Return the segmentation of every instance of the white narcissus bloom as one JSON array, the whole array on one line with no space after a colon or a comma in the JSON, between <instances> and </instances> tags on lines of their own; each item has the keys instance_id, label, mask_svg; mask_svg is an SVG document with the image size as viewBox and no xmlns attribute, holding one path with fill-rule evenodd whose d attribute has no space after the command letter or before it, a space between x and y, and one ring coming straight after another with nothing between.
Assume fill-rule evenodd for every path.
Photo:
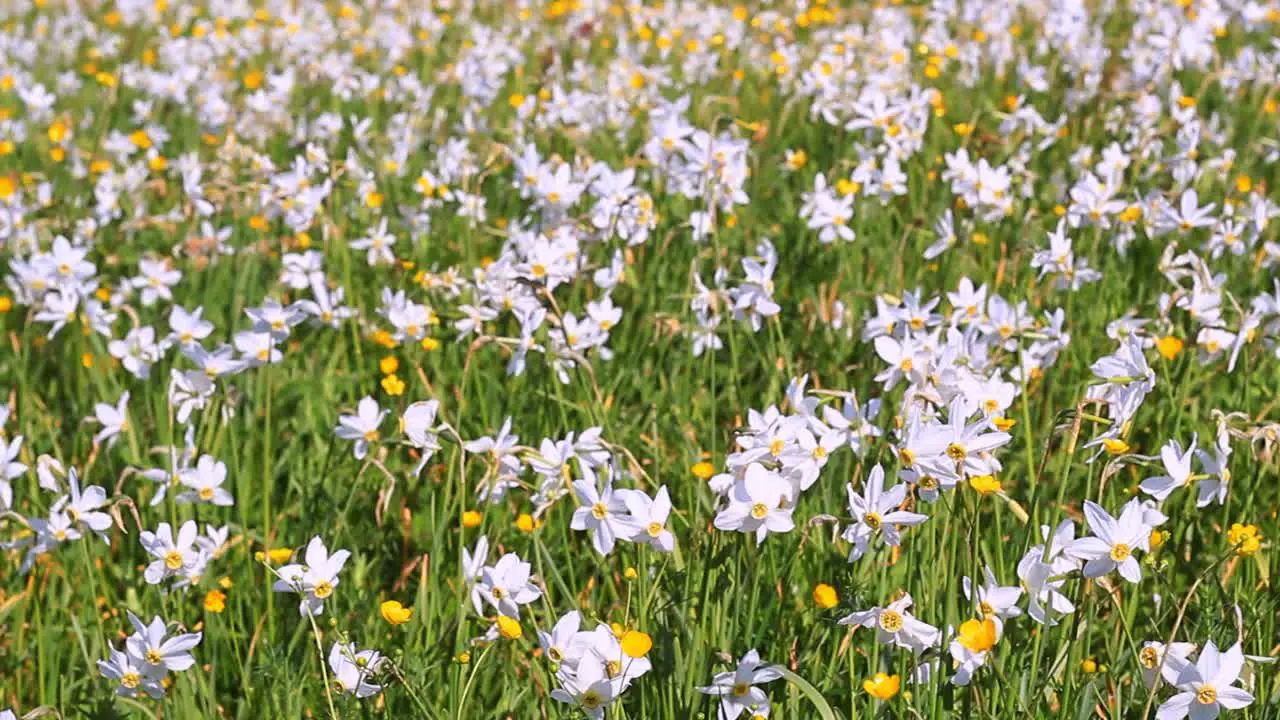
<instances>
[{"instance_id":1,"label":"white narcissus bloom","mask_svg":"<svg viewBox=\"0 0 1280 720\"><path fill-rule=\"evenodd\" d=\"M554 699L580 708L591 720L601 720L604 716L604 710L617 696L620 691L619 686L609 677L606 662L594 653L585 653L577 664L576 671L572 676L559 676L563 687L552 690L551 695Z\"/></svg>"},{"instance_id":2,"label":"white narcissus bloom","mask_svg":"<svg viewBox=\"0 0 1280 720\"><path fill-rule=\"evenodd\" d=\"M1074 611L1074 605L1061 590L1066 580L1066 574L1078 569L1079 562L1067 556L1066 550L1075 537L1075 526L1073 520L1065 519L1050 533L1049 526L1041 526L1040 531L1047 544L1038 544L1029 549L1018 563L1017 574L1027 592L1028 598L1027 614L1038 623L1050 626L1058 624L1053 614L1067 614Z\"/></svg>"},{"instance_id":3,"label":"white narcissus bloom","mask_svg":"<svg viewBox=\"0 0 1280 720\"><path fill-rule=\"evenodd\" d=\"M519 607L533 602L542 596L542 590L532 582L530 563L522 561L516 553L509 553L502 556L493 567L483 567L472 598L477 614L483 614L480 605L480 600L485 601L502 615L514 618L519 618Z\"/></svg>"},{"instance_id":4,"label":"white narcissus bloom","mask_svg":"<svg viewBox=\"0 0 1280 720\"><path fill-rule=\"evenodd\" d=\"M338 438L355 441L354 453L356 460L361 460L367 455L369 444L378 440L379 426L388 411L379 408L378 404L372 397L366 396L359 402L356 415L340 415L339 422L334 431Z\"/></svg>"},{"instance_id":5,"label":"white narcissus bloom","mask_svg":"<svg viewBox=\"0 0 1280 720\"><path fill-rule=\"evenodd\" d=\"M984 566L984 584L976 586L968 576L962 577L962 585L965 597L974 603L979 617L994 620L999 627L1002 620L1020 616L1023 611L1016 605L1024 590L1016 586L1000 586L992 569L988 566Z\"/></svg>"},{"instance_id":6,"label":"white narcissus bloom","mask_svg":"<svg viewBox=\"0 0 1280 720\"><path fill-rule=\"evenodd\" d=\"M581 656L582 647L580 643L575 643L581 624L581 614L576 610L568 613L559 619L550 632L538 630L539 643L545 655L553 664L575 668Z\"/></svg>"},{"instance_id":7,"label":"white narcissus bloom","mask_svg":"<svg viewBox=\"0 0 1280 720\"><path fill-rule=\"evenodd\" d=\"M581 504L574 512L570 527L575 530L586 530L591 532L592 545L600 555L608 555L612 550L618 538L633 538L639 529L636 522L630 515L622 497L612 489L612 484L607 482L603 492L598 492L594 483L588 480L578 480L573 482L574 492Z\"/></svg>"},{"instance_id":8,"label":"white narcissus bloom","mask_svg":"<svg viewBox=\"0 0 1280 720\"><path fill-rule=\"evenodd\" d=\"M1253 703L1254 696L1242 688L1234 687L1244 666L1244 656L1239 642L1222 652L1210 640L1201 651L1195 663L1186 662L1177 676L1176 685L1181 692L1168 699L1156 711L1156 720L1179 720L1187 716L1194 720L1212 720L1218 717L1222 709L1241 709Z\"/></svg>"},{"instance_id":9,"label":"white narcissus bloom","mask_svg":"<svg viewBox=\"0 0 1280 720\"><path fill-rule=\"evenodd\" d=\"M1205 507L1213 502L1224 505L1232 475L1228 466L1231 452L1229 436L1223 429L1218 434L1216 443L1212 456L1205 450L1196 451L1203 466L1206 477L1197 483L1197 507Z\"/></svg>"},{"instance_id":10,"label":"white narcissus bloom","mask_svg":"<svg viewBox=\"0 0 1280 720\"><path fill-rule=\"evenodd\" d=\"M114 406L107 403L95 403L95 418L103 427L94 437L95 445L107 441L109 446L114 444L119 434L129 429L127 408L130 393L126 390Z\"/></svg>"},{"instance_id":11,"label":"white narcissus bloom","mask_svg":"<svg viewBox=\"0 0 1280 720\"><path fill-rule=\"evenodd\" d=\"M203 306L198 306L193 312L188 312L179 305L175 305L171 310L169 317L170 333L169 340L183 346L193 344L203 340L211 334L216 327L212 323L202 318Z\"/></svg>"},{"instance_id":12,"label":"white narcissus bloom","mask_svg":"<svg viewBox=\"0 0 1280 720\"><path fill-rule=\"evenodd\" d=\"M623 496L623 501L630 512L636 529L631 539L636 542L643 542L662 552L671 552L675 545L674 534L665 527L672 508L667 488L664 484L652 498L640 490L621 490L616 493Z\"/></svg>"},{"instance_id":13,"label":"white narcissus bloom","mask_svg":"<svg viewBox=\"0 0 1280 720\"><path fill-rule=\"evenodd\" d=\"M116 694L123 697L135 697L140 689L153 698L160 699L166 694L161 681L163 673L156 675L144 664L138 661L128 653L109 647L109 655L107 660L97 660L99 674L117 683ZM0 720L16 720L14 714L10 712L0 713Z\"/></svg>"},{"instance_id":14,"label":"white narcissus bloom","mask_svg":"<svg viewBox=\"0 0 1280 720\"><path fill-rule=\"evenodd\" d=\"M329 665L334 674L334 686L341 693L354 695L358 698L365 698L381 692L382 686L370 681L380 670L384 659L381 654L373 650L357 651L355 645L350 643L334 643L328 658Z\"/></svg>"},{"instance_id":15,"label":"white narcissus bloom","mask_svg":"<svg viewBox=\"0 0 1280 720\"><path fill-rule=\"evenodd\" d=\"M990 455L992 451L1010 442L1012 438L1007 432L990 431L991 423L984 417L973 423L966 423L972 411L962 393L956 396L949 408L948 423L930 428L925 432L932 436L933 443L943 448L943 454L954 463L958 471L962 471L972 476L991 475L999 469L999 463Z\"/></svg>"},{"instance_id":16,"label":"white narcissus bloom","mask_svg":"<svg viewBox=\"0 0 1280 720\"><path fill-rule=\"evenodd\" d=\"M876 608L852 613L839 620L837 624L875 627L878 639L881 643L895 645L918 652L937 645L941 636L939 629L913 617L907 610L914 602L909 594L904 594L884 608Z\"/></svg>"},{"instance_id":17,"label":"white narcissus bloom","mask_svg":"<svg viewBox=\"0 0 1280 720\"><path fill-rule=\"evenodd\" d=\"M412 471L414 475L418 475L440 445L434 428L439 406L438 400L411 403L400 418L401 429L409 440L410 445L421 453L419 460Z\"/></svg>"},{"instance_id":18,"label":"white narcissus bloom","mask_svg":"<svg viewBox=\"0 0 1280 720\"><path fill-rule=\"evenodd\" d=\"M767 717L770 706L767 694L755 685L771 682L783 676L778 670L760 661L759 653L753 648L740 659L734 671L718 673L713 679L712 685L697 688L700 692L710 695L720 696L721 700L717 716L726 720L735 720L744 712Z\"/></svg>"},{"instance_id":19,"label":"white narcissus bloom","mask_svg":"<svg viewBox=\"0 0 1280 720\"><path fill-rule=\"evenodd\" d=\"M387 218L383 217L376 228L371 228L367 235L349 243L350 248L357 250L366 250L366 258L368 265L374 266L380 263L394 263L395 257L392 249L396 242L396 237L387 231Z\"/></svg>"},{"instance_id":20,"label":"white narcissus bloom","mask_svg":"<svg viewBox=\"0 0 1280 720\"><path fill-rule=\"evenodd\" d=\"M1134 552L1139 549L1146 550L1149 542L1151 527L1144 522L1145 508L1136 498L1125 504L1119 518L1114 518L1100 506L1091 501L1084 501L1084 514L1094 536L1084 537L1071 542L1066 551L1069 556L1085 561L1083 572L1086 577L1099 577L1116 570L1128 581L1136 583L1141 580L1141 569Z\"/></svg>"},{"instance_id":21,"label":"white narcissus bloom","mask_svg":"<svg viewBox=\"0 0 1280 720\"><path fill-rule=\"evenodd\" d=\"M107 542L106 532L112 525L111 516L99 509L107 505L108 496L104 488L96 485L89 486L81 490L76 470L72 467L68 473L69 493L56 501L50 510L51 517L59 514L65 517L70 525L78 528L87 527Z\"/></svg>"},{"instance_id":22,"label":"white narcissus bloom","mask_svg":"<svg viewBox=\"0 0 1280 720\"><path fill-rule=\"evenodd\" d=\"M272 585L275 592L293 592L301 595L299 611L302 616L322 614L325 602L333 593L339 582L338 574L352 554L346 550L338 550L330 555L321 537L315 536L309 543L304 554L305 564L289 564L281 567L277 573L279 579Z\"/></svg>"},{"instance_id":23,"label":"white narcissus bloom","mask_svg":"<svg viewBox=\"0 0 1280 720\"><path fill-rule=\"evenodd\" d=\"M197 564L199 560L199 550L195 545L198 535L198 528L195 521L187 521L179 528L176 540L169 523L160 523L155 532L143 531L140 537L142 546L155 560L148 565L144 573L144 578L148 584L158 584L170 577L182 577L185 570Z\"/></svg>"},{"instance_id":24,"label":"white narcissus bloom","mask_svg":"<svg viewBox=\"0 0 1280 720\"><path fill-rule=\"evenodd\" d=\"M27 471L27 465L17 461L23 441L23 436L19 435L9 442L0 435L0 512L8 510L12 505L12 489L9 481L18 478Z\"/></svg>"},{"instance_id":25,"label":"white narcissus bloom","mask_svg":"<svg viewBox=\"0 0 1280 720\"><path fill-rule=\"evenodd\" d=\"M1192 462L1195 455L1198 436L1194 435L1190 445L1184 452L1178 440L1171 440L1161 448L1161 458L1167 475L1152 476L1140 483L1140 488L1158 501L1162 502L1169 497L1173 490L1189 483L1192 475Z\"/></svg>"},{"instance_id":26,"label":"white narcissus bloom","mask_svg":"<svg viewBox=\"0 0 1280 720\"><path fill-rule=\"evenodd\" d=\"M170 302L173 296L170 288L178 283L182 275L180 271L170 268L168 259L156 260L144 258L139 261L139 269L141 274L130 281L133 287L141 290L141 301L143 306L152 306L159 298Z\"/></svg>"},{"instance_id":27,"label":"white narcissus bloom","mask_svg":"<svg viewBox=\"0 0 1280 720\"><path fill-rule=\"evenodd\" d=\"M1196 647L1193 643L1174 642L1167 645L1158 641L1146 641L1139 653L1138 661L1142 669L1143 682L1150 689L1160 678L1170 684L1176 684L1181 673L1189 662L1188 658Z\"/></svg>"},{"instance_id":28,"label":"white narcissus bloom","mask_svg":"<svg viewBox=\"0 0 1280 720\"><path fill-rule=\"evenodd\" d=\"M897 526L912 526L920 524L927 520L927 516L898 509L906 499L907 485L899 484L887 491L883 488L884 476L883 468L878 464L870 472L861 495L856 493L852 484L847 485L849 508L855 522L845 529L842 537L853 545L849 557L850 562L860 559L866 551L871 538L878 535L891 547L901 544Z\"/></svg>"},{"instance_id":29,"label":"white narcissus bloom","mask_svg":"<svg viewBox=\"0 0 1280 720\"><path fill-rule=\"evenodd\" d=\"M126 640L126 651L137 665L144 667L149 675L162 675L167 671L181 672L191 667L196 663L189 651L201 642L202 633L181 634L166 640L167 628L165 621L158 616L154 617L150 624L145 624L130 611L128 617L136 632Z\"/></svg>"},{"instance_id":30,"label":"white narcissus bloom","mask_svg":"<svg viewBox=\"0 0 1280 720\"><path fill-rule=\"evenodd\" d=\"M758 545L771 532L788 532L794 528L790 495L792 491L791 485L777 474L758 463L750 463L741 479L735 481L729 493L728 506L719 512L714 521L715 528L722 530L755 533Z\"/></svg>"},{"instance_id":31,"label":"white narcissus bloom","mask_svg":"<svg viewBox=\"0 0 1280 720\"><path fill-rule=\"evenodd\" d=\"M181 473L180 478L182 484L190 489L176 496L179 502L194 502L209 503L220 506L230 506L234 504L234 497L223 487L227 474L226 464L208 455L202 455L193 468L188 468Z\"/></svg>"}]
</instances>

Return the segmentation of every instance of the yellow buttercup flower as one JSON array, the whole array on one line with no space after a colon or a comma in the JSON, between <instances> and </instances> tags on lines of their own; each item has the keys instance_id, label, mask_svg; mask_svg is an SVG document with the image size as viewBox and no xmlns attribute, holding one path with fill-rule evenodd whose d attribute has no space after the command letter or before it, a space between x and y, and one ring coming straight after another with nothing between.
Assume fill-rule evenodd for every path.
<instances>
[{"instance_id":1,"label":"yellow buttercup flower","mask_svg":"<svg viewBox=\"0 0 1280 720\"><path fill-rule=\"evenodd\" d=\"M1179 338L1172 336L1165 336L1157 341L1156 347L1160 355L1167 360L1173 360L1184 349L1184 342Z\"/></svg>"},{"instance_id":2,"label":"yellow buttercup flower","mask_svg":"<svg viewBox=\"0 0 1280 720\"><path fill-rule=\"evenodd\" d=\"M812 595L814 604L824 609L830 609L835 607L838 603L838 594L835 588L830 585L823 583L819 583L814 589Z\"/></svg>"},{"instance_id":3,"label":"yellow buttercup flower","mask_svg":"<svg viewBox=\"0 0 1280 720\"><path fill-rule=\"evenodd\" d=\"M520 530L527 533L533 531L537 526L537 524L532 516L527 513L521 513L517 518L514 524Z\"/></svg>"},{"instance_id":4,"label":"yellow buttercup flower","mask_svg":"<svg viewBox=\"0 0 1280 720\"><path fill-rule=\"evenodd\" d=\"M398 601L392 600L384 601L380 606L380 613L384 620L393 625L401 625L407 623L412 618L413 612L413 608L405 608Z\"/></svg>"},{"instance_id":5,"label":"yellow buttercup flower","mask_svg":"<svg viewBox=\"0 0 1280 720\"><path fill-rule=\"evenodd\" d=\"M389 355L382 358L379 362L379 370L385 375L390 375L396 372L399 367L399 360L394 356Z\"/></svg>"},{"instance_id":6,"label":"yellow buttercup flower","mask_svg":"<svg viewBox=\"0 0 1280 720\"><path fill-rule=\"evenodd\" d=\"M65 122L58 120L51 124L47 130L47 134L50 141L55 144L60 144L67 138L69 131L69 127Z\"/></svg>"},{"instance_id":7,"label":"yellow buttercup flower","mask_svg":"<svg viewBox=\"0 0 1280 720\"><path fill-rule=\"evenodd\" d=\"M973 652L981 652L989 650L993 647L997 639L997 629L994 621L988 617L981 620L971 619L962 623L958 631L957 641L963 646Z\"/></svg>"},{"instance_id":8,"label":"yellow buttercup flower","mask_svg":"<svg viewBox=\"0 0 1280 720\"><path fill-rule=\"evenodd\" d=\"M205 596L203 602L203 606L206 611L217 614L222 613L225 609L226 594L222 590L215 589L209 591Z\"/></svg>"},{"instance_id":9,"label":"yellow buttercup flower","mask_svg":"<svg viewBox=\"0 0 1280 720\"><path fill-rule=\"evenodd\" d=\"M267 554L272 563L278 564L286 562L294 555L293 550L288 548L276 548L268 551Z\"/></svg>"},{"instance_id":10,"label":"yellow buttercup flower","mask_svg":"<svg viewBox=\"0 0 1280 720\"><path fill-rule=\"evenodd\" d=\"M1250 524L1233 523L1227 534L1228 541L1235 549L1235 553L1240 556L1251 556L1260 551L1263 538L1256 525Z\"/></svg>"},{"instance_id":11,"label":"yellow buttercup flower","mask_svg":"<svg viewBox=\"0 0 1280 720\"><path fill-rule=\"evenodd\" d=\"M394 397L402 395L405 389L405 384L396 374L391 374L386 376L380 381L380 385L387 394Z\"/></svg>"},{"instance_id":12,"label":"yellow buttercup flower","mask_svg":"<svg viewBox=\"0 0 1280 720\"><path fill-rule=\"evenodd\" d=\"M470 529L479 526L482 520L482 514L474 510L469 510L463 513L462 522L463 527Z\"/></svg>"},{"instance_id":13,"label":"yellow buttercup flower","mask_svg":"<svg viewBox=\"0 0 1280 720\"><path fill-rule=\"evenodd\" d=\"M373 333L372 339L374 343L389 349L395 347L399 344L388 331L380 329Z\"/></svg>"},{"instance_id":14,"label":"yellow buttercup flower","mask_svg":"<svg viewBox=\"0 0 1280 720\"><path fill-rule=\"evenodd\" d=\"M871 696L883 701L887 701L897 695L900 689L900 676L896 674L890 675L880 672L863 682L863 689Z\"/></svg>"},{"instance_id":15,"label":"yellow buttercup flower","mask_svg":"<svg viewBox=\"0 0 1280 720\"><path fill-rule=\"evenodd\" d=\"M699 479L705 481L710 479L715 473L715 466L709 462L702 461L693 465L691 469L692 474Z\"/></svg>"},{"instance_id":16,"label":"yellow buttercup flower","mask_svg":"<svg viewBox=\"0 0 1280 720\"><path fill-rule=\"evenodd\" d=\"M969 480L970 486L981 495L987 495L1001 491L1002 485L993 475L981 475L972 477Z\"/></svg>"},{"instance_id":17,"label":"yellow buttercup flower","mask_svg":"<svg viewBox=\"0 0 1280 720\"><path fill-rule=\"evenodd\" d=\"M502 637L510 640L519 639L523 634L522 628L518 621L513 618L505 616L498 616L497 622L499 633Z\"/></svg>"},{"instance_id":18,"label":"yellow buttercup flower","mask_svg":"<svg viewBox=\"0 0 1280 720\"><path fill-rule=\"evenodd\" d=\"M624 633L621 639L621 647L624 654L631 658L636 659L644 657L649 652L652 647L652 641L650 636L644 632L632 630Z\"/></svg>"}]
</instances>

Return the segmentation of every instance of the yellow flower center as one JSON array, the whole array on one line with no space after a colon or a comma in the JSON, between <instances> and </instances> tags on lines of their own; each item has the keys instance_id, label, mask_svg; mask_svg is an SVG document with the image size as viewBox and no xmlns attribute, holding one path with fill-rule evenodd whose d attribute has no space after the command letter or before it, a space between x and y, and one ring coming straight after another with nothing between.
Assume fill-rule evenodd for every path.
<instances>
[{"instance_id":1,"label":"yellow flower center","mask_svg":"<svg viewBox=\"0 0 1280 720\"><path fill-rule=\"evenodd\" d=\"M903 621L902 617L897 611L886 609L879 614L878 623L881 628L888 632L893 633L900 631L903 627Z\"/></svg>"},{"instance_id":2,"label":"yellow flower center","mask_svg":"<svg viewBox=\"0 0 1280 720\"><path fill-rule=\"evenodd\" d=\"M879 512L869 512L864 515L863 523L873 530L879 530L882 525L882 518Z\"/></svg>"},{"instance_id":3,"label":"yellow flower center","mask_svg":"<svg viewBox=\"0 0 1280 720\"><path fill-rule=\"evenodd\" d=\"M749 684L740 682L734 684L731 691L734 696L738 697L742 697L748 694L750 690Z\"/></svg>"},{"instance_id":4,"label":"yellow flower center","mask_svg":"<svg viewBox=\"0 0 1280 720\"><path fill-rule=\"evenodd\" d=\"M915 458L914 452L908 448L904 447L898 450L898 456L901 463L906 466L910 466L914 464Z\"/></svg>"},{"instance_id":5,"label":"yellow flower center","mask_svg":"<svg viewBox=\"0 0 1280 720\"><path fill-rule=\"evenodd\" d=\"M1203 686L1196 692L1196 700L1200 703L1206 705L1217 703L1217 693L1215 688L1211 686Z\"/></svg>"},{"instance_id":6,"label":"yellow flower center","mask_svg":"<svg viewBox=\"0 0 1280 720\"><path fill-rule=\"evenodd\" d=\"M363 436L364 440L371 442L375 441L378 436L377 430L370 430L365 432Z\"/></svg>"},{"instance_id":7,"label":"yellow flower center","mask_svg":"<svg viewBox=\"0 0 1280 720\"><path fill-rule=\"evenodd\" d=\"M647 527L646 530L649 536L656 538L663 532L664 526L657 522L650 522Z\"/></svg>"},{"instance_id":8,"label":"yellow flower center","mask_svg":"<svg viewBox=\"0 0 1280 720\"><path fill-rule=\"evenodd\" d=\"M166 553L164 560L165 566L170 570L176 571L183 566L183 559L181 553L175 550Z\"/></svg>"},{"instance_id":9,"label":"yellow flower center","mask_svg":"<svg viewBox=\"0 0 1280 720\"><path fill-rule=\"evenodd\" d=\"M588 690L581 696L581 704L584 708L595 709L601 707L603 704L603 699L597 691L593 690Z\"/></svg>"},{"instance_id":10,"label":"yellow flower center","mask_svg":"<svg viewBox=\"0 0 1280 720\"><path fill-rule=\"evenodd\" d=\"M205 487L198 490L198 495L201 500L208 501L212 500L214 496L214 490L209 487Z\"/></svg>"},{"instance_id":11,"label":"yellow flower center","mask_svg":"<svg viewBox=\"0 0 1280 720\"><path fill-rule=\"evenodd\" d=\"M1110 551L1110 558L1116 562L1122 562L1130 557L1132 553L1132 550L1129 545L1122 543L1118 543L1113 545Z\"/></svg>"},{"instance_id":12,"label":"yellow flower center","mask_svg":"<svg viewBox=\"0 0 1280 720\"><path fill-rule=\"evenodd\" d=\"M128 672L123 674L120 681L122 686L131 689L137 688L141 682L141 678L139 674L134 672Z\"/></svg>"},{"instance_id":13,"label":"yellow flower center","mask_svg":"<svg viewBox=\"0 0 1280 720\"><path fill-rule=\"evenodd\" d=\"M333 594L333 586L327 581L322 581L315 586L313 593L317 599L324 599Z\"/></svg>"},{"instance_id":14,"label":"yellow flower center","mask_svg":"<svg viewBox=\"0 0 1280 720\"><path fill-rule=\"evenodd\" d=\"M154 665L156 664L160 664L162 660L162 656L158 649L152 648L145 653L145 660L149 663Z\"/></svg>"},{"instance_id":15,"label":"yellow flower center","mask_svg":"<svg viewBox=\"0 0 1280 720\"><path fill-rule=\"evenodd\" d=\"M757 520L764 519L768 513L768 507L763 503L756 502L758 503L753 504L750 511L751 516Z\"/></svg>"},{"instance_id":16,"label":"yellow flower center","mask_svg":"<svg viewBox=\"0 0 1280 720\"><path fill-rule=\"evenodd\" d=\"M785 441L779 438L770 442L769 449L770 454L777 456L781 454L785 447Z\"/></svg>"},{"instance_id":17,"label":"yellow flower center","mask_svg":"<svg viewBox=\"0 0 1280 720\"><path fill-rule=\"evenodd\" d=\"M603 520L608 514L608 509L606 505L602 503L595 503L591 508L591 515L597 520Z\"/></svg>"},{"instance_id":18,"label":"yellow flower center","mask_svg":"<svg viewBox=\"0 0 1280 720\"><path fill-rule=\"evenodd\" d=\"M962 462L967 456L967 451L964 446L957 443L951 443L946 449L947 456L956 462Z\"/></svg>"},{"instance_id":19,"label":"yellow flower center","mask_svg":"<svg viewBox=\"0 0 1280 720\"><path fill-rule=\"evenodd\" d=\"M1158 653L1155 647L1145 647L1140 653L1139 658L1140 664L1144 667L1150 669L1155 669L1159 663L1159 658Z\"/></svg>"}]
</instances>

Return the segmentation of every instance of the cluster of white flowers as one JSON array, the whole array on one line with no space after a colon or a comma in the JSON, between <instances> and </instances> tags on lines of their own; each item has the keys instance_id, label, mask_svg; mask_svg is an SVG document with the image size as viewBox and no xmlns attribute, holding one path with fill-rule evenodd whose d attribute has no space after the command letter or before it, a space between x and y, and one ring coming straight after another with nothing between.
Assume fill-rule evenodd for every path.
<instances>
[{"instance_id":1,"label":"cluster of white flowers","mask_svg":"<svg viewBox=\"0 0 1280 720\"><path fill-rule=\"evenodd\" d=\"M140 691L158 700L166 694L169 672L184 672L196 663L190 651L202 641L203 633L178 634L170 637L167 623L157 616L147 625L132 613L127 616L136 631L125 640L124 651L111 647L108 660L98 660L98 670L103 676L117 683L116 694L126 697L134 697Z\"/></svg>"}]
</instances>

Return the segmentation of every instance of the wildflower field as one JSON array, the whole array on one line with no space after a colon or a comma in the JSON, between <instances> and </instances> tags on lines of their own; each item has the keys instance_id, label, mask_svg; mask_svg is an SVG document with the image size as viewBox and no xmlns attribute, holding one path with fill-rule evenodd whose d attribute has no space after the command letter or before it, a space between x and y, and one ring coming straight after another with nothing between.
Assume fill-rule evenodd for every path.
<instances>
[{"instance_id":1,"label":"wildflower field","mask_svg":"<svg viewBox=\"0 0 1280 720\"><path fill-rule=\"evenodd\" d=\"M1272 568L1280 494L1280 0L1012 0L698 2L355 0L7 0L0 9L0 718L331 718L702 720L909 718L1280 718L1280 598Z\"/></svg>"}]
</instances>

